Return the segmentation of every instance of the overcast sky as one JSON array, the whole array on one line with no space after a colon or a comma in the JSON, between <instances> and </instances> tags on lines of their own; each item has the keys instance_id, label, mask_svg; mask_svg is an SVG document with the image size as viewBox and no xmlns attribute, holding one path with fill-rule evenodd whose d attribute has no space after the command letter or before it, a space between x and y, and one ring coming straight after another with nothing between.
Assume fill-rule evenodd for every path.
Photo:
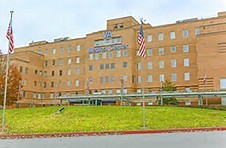
<instances>
[{"instance_id":1,"label":"overcast sky","mask_svg":"<svg viewBox=\"0 0 226 148\"><path fill-rule=\"evenodd\" d=\"M142 17L146 19L146 23L149 23L153 26L163 25L164 24L175 23L175 21L185 19L197 17L200 18L212 17L217 16L217 12L226 11L226 0L152 0L0 0L0 48L4 53L8 47L8 42L5 36L9 22L10 10L14 10L13 19L13 26L15 46L18 47L25 46L32 41L46 40L52 42L54 38L63 37L67 37L74 38L83 37L88 33L106 29L106 20L126 16L132 16L138 20Z\"/></svg>"}]
</instances>

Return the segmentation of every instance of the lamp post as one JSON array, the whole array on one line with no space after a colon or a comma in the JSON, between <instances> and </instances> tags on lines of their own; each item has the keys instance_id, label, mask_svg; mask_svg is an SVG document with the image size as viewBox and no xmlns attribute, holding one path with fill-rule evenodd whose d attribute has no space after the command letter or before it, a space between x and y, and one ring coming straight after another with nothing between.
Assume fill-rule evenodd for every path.
<instances>
[{"instance_id":1,"label":"lamp post","mask_svg":"<svg viewBox=\"0 0 226 148\"><path fill-rule=\"evenodd\" d=\"M121 95L120 102L120 106L122 106L123 94L124 81L122 77L120 80L121 84Z\"/></svg>"},{"instance_id":2,"label":"lamp post","mask_svg":"<svg viewBox=\"0 0 226 148\"><path fill-rule=\"evenodd\" d=\"M163 83L162 79L160 83L161 84L160 89L161 101L161 107L163 104L162 91L162 86L163 88L162 84L163 86L162 82Z\"/></svg>"}]
</instances>

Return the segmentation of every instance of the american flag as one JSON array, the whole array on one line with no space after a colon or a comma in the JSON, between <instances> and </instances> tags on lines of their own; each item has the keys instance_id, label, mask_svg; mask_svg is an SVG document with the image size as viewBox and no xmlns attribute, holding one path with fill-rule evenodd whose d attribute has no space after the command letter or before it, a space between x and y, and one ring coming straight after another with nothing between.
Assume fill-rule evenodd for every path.
<instances>
[{"instance_id":1,"label":"american flag","mask_svg":"<svg viewBox=\"0 0 226 148\"><path fill-rule=\"evenodd\" d=\"M139 56L141 56L143 58L147 57L146 56L145 46L145 42L144 35L142 27L142 23L141 21L140 31L138 35L138 44L140 45L139 50Z\"/></svg>"},{"instance_id":2,"label":"american flag","mask_svg":"<svg viewBox=\"0 0 226 148\"><path fill-rule=\"evenodd\" d=\"M12 53L14 50L14 41L13 36L12 23L12 17L11 17L7 32L6 36L9 41L9 53Z\"/></svg>"}]
</instances>

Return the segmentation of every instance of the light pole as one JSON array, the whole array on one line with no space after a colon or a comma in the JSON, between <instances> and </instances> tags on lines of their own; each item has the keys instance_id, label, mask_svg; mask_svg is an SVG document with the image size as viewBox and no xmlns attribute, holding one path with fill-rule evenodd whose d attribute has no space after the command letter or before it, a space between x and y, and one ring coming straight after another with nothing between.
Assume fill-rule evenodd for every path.
<instances>
[{"instance_id":1,"label":"light pole","mask_svg":"<svg viewBox=\"0 0 226 148\"><path fill-rule=\"evenodd\" d=\"M160 89L161 101L161 107L163 104L162 91L162 86L163 88L162 84L163 86L162 82L163 83L162 79L160 83L161 84Z\"/></svg>"},{"instance_id":2,"label":"light pole","mask_svg":"<svg viewBox=\"0 0 226 148\"><path fill-rule=\"evenodd\" d=\"M120 106L122 106L123 94L124 81L122 77L120 80L121 84L121 95L120 102Z\"/></svg>"}]
</instances>

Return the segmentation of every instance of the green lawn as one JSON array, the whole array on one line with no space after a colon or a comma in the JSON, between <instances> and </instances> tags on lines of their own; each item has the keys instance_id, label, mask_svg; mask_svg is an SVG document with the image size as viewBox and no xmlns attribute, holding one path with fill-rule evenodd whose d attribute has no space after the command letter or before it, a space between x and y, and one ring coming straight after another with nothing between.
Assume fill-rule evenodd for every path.
<instances>
[{"instance_id":1,"label":"green lawn","mask_svg":"<svg viewBox=\"0 0 226 148\"><path fill-rule=\"evenodd\" d=\"M65 132L90 131L103 131L126 130L137 130L142 128L142 107L116 107L104 106L100 107L90 106L74 106L70 107L68 106L63 110L61 114L55 114L60 107L37 108L15 109L6 109L6 118L5 123L6 127L5 132L8 133L42 133ZM147 129L162 129L196 127L226 127L226 112L224 111L213 110L203 109L199 109L176 107L146 107L145 111L146 113L146 117ZM2 118L2 110L0 113L0 118Z\"/></svg>"}]
</instances>

